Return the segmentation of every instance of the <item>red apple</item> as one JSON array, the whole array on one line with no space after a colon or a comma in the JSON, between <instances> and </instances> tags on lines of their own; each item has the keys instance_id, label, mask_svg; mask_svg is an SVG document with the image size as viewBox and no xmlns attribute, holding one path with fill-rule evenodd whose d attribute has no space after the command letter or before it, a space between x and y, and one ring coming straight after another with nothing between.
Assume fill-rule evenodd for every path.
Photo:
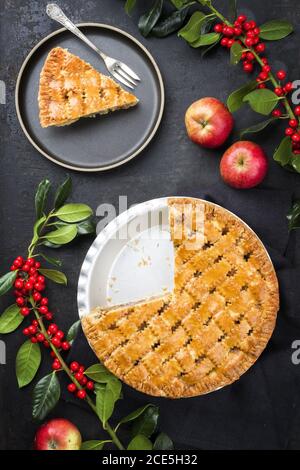
<instances>
[{"instance_id":1,"label":"red apple","mask_svg":"<svg viewBox=\"0 0 300 470\"><path fill-rule=\"evenodd\" d=\"M220 163L220 169L221 175L224 181L234 188L247 189L254 187L261 183L265 177L268 169L268 160L262 148L258 145L249 141L239 141L231 146L224 154Z\"/></svg>"},{"instance_id":2,"label":"red apple","mask_svg":"<svg viewBox=\"0 0 300 470\"><path fill-rule=\"evenodd\" d=\"M81 435L77 427L71 422L65 419L60 418L51 420L43 424L38 430L36 434L34 442L34 446L35 450L79 450L81 445Z\"/></svg>"},{"instance_id":3,"label":"red apple","mask_svg":"<svg viewBox=\"0 0 300 470\"><path fill-rule=\"evenodd\" d=\"M187 109L185 117L185 122L188 134L192 141L206 148L216 148L221 146L227 139L233 128L234 121L231 114L222 102L212 97L206 97L195 102Z\"/></svg>"}]
</instances>

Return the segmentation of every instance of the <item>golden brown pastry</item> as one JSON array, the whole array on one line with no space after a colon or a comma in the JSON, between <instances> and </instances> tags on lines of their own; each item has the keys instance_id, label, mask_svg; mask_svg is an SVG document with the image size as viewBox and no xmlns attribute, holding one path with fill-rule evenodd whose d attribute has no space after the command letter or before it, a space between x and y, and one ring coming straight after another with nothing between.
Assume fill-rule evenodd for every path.
<instances>
[{"instance_id":1,"label":"golden brown pastry","mask_svg":"<svg viewBox=\"0 0 300 470\"><path fill-rule=\"evenodd\" d=\"M166 296L109 309L96 309L82 320L83 329L90 344L97 356L109 370L129 385L147 394L175 398L194 396L210 392L235 381L253 364L264 349L273 331L279 306L278 282L273 266L262 244L253 232L237 218L222 208L210 203L194 199L175 198L168 201L170 228L175 251L175 270L174 291Z\"/></svg>"},{"instance_id":2,"label":"golden brown pastry","mask_svg":"<svg viewBox=\"0 0 300 470\"><path fill-rule=\"evenodd\" d=\"M41 72L40 79L38 99L40 114L40 122L42 127L55 126L62 126L71 124L82 117L90 117L99 114L106 114L111 111L128 108L134 106L138 103L138 99L132 94L124 90L111 78L102 74L93 68L91 65L64 49L57 47L50 51Z\"/></svg>"}]
</instances>

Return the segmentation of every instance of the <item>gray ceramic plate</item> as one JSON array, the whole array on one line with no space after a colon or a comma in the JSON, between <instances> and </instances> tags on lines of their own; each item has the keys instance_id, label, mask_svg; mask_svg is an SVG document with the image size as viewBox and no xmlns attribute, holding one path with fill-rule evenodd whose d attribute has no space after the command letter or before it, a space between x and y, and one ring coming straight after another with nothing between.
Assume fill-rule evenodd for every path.
<instances>
[{"instance_id":1,"label":"gray ceramic plate","mask_svg":"<svg viewBox=\"0 0 300 470\"><path fill-rule=\"evenodd\" d=\"M45 38L30 52L22 66L18 77L16 89L16 109L21 126L26 136L35 148L43 155L61 166L80 171L103 171L123 164L138 155L149 143L154 136L161 121L164 105L164 89L161 74L153 58L141 43L125 32L114 27L102 24L85 23L78 25L88 38L110 55L124 61L141 77L141 81L134 92L141 102L135 107L128 110L121 110L105 116L82 119L70 126L44 129L40 126L37 100L39 81L39 75L47 55L52 48L59 46L65 48L88 62L102 73L108 74L102 60L88 47L64 28L54 32Z\"/></svg>"}]
</instances>

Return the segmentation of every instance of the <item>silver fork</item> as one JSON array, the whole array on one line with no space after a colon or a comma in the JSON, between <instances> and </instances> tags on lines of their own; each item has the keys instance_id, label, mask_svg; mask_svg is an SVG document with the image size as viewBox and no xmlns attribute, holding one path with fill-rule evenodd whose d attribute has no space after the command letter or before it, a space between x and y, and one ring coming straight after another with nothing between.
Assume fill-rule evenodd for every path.
<instances>
[{"instance_id":1,"label":"silver fork","mask_svg":"<svg viewBox=\"0 0 300 470\"><path fill-rule=\"evenodd\" d=\"M98 53L103 60L109 72L120 82L132 89L137 85L136 81L140 81L140 79L136 73L128 66L124 63L120 61L108 56L94 45L76 26L64 13L58 5L54 3L47 5L46 11L48 16L61 24L75 35L78 37L94 50L97 54Z\"/></svg>"}]
</instances>

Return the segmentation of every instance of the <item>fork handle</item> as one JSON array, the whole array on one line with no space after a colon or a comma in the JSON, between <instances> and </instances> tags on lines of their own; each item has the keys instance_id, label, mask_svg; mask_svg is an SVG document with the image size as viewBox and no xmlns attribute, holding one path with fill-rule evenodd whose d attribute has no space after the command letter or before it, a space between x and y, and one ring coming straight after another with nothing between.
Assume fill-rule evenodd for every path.
<instances>
[{"instance_id":1,"label":"fork handle","mask_svg":"<svg viewBox=\"0 0 300 470\"><path fill-rule=\"evenodd\" d=\"M53 3L47 5L46 12L49 17L54 20L61 24L71 32L78 37L89 46L102 57L104 61L107 56L92 43L77 27L65 14L57 4Z\"/></svg>"}]
</instances>

